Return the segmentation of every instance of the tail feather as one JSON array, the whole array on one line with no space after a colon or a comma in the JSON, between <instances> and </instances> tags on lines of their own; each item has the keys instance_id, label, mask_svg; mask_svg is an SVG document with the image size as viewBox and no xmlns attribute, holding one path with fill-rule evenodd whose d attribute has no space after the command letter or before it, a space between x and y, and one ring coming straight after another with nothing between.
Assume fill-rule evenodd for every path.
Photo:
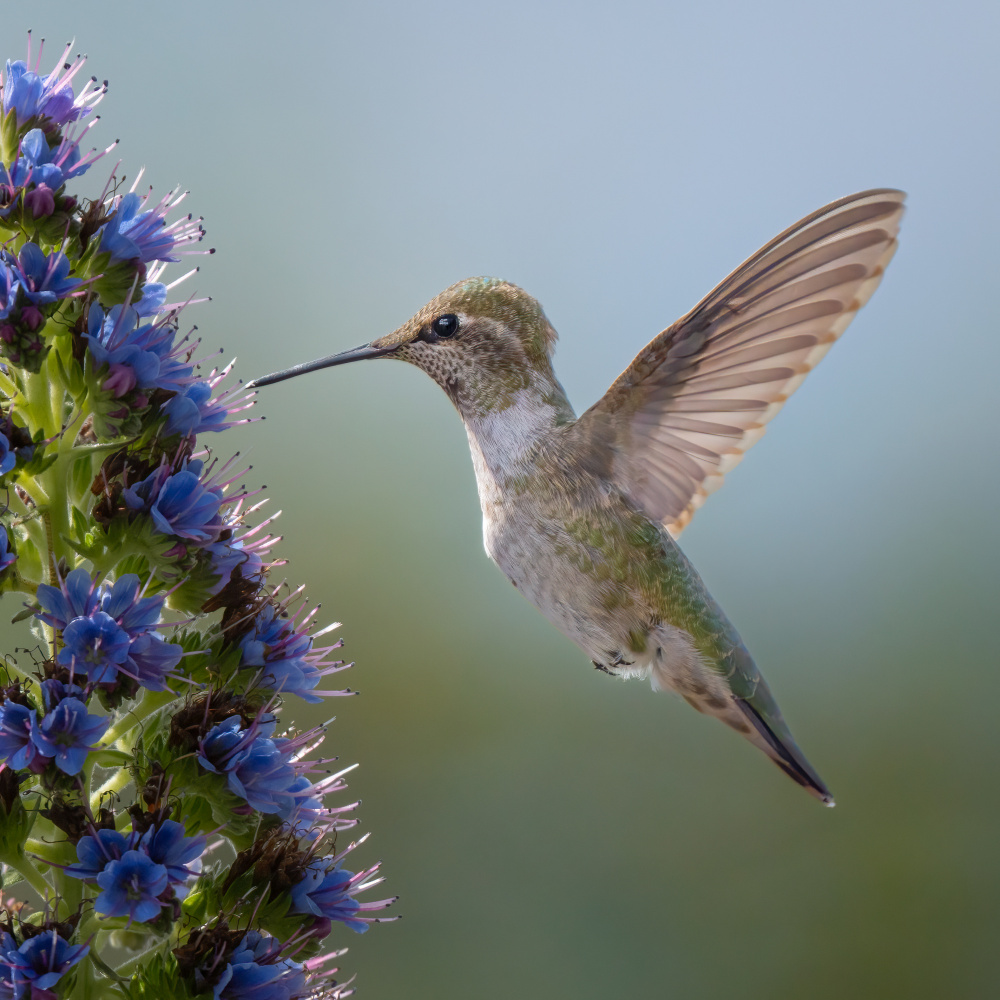
<instances>
[{"instance_id":1,"label":"tail feather","mask_svg":"<svg viewBox=\"0 0 1000 1000\"><path fill-rule=\"evenodd\" d=\"M765 743L768 755L786 774L829 807L835 806L834 798L825 784L808 762L794 742L789 737L782 741L763 716L750 702L737 696L734 701Z\"/></svg>"}]
</instances>

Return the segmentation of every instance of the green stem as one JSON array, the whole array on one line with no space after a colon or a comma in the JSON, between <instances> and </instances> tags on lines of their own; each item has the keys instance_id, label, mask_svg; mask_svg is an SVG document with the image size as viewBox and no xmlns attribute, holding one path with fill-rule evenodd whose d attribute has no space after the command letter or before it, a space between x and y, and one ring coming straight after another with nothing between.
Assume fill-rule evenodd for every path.
<instances>
[{"instance_id":1,"label":"green stem","mask_svg":"<svg viewBox=\"0 0 1000 1000\"><path fill-rule=\"evenodd\" d=\"M175 697L171 692L153 692L146 690L137 705L130 711L124 714L106 733L103 740L105 747L112 748L117 742L122 753L129 753L135 741L125 742L126 737L150 717L171 703ZM91 809L96 812L103 796L120 792L132 782L131 772L123 766L119 771L110 778L90 796ZM90 774L87 778L87 790L90 786Z\"/></svg>"},{"instance_id":2,"label":"green stem","mask_svg":"<svg viewBox=\"0 0 1000 1000\"><path fill-rule=\"evenodd\" d=\"M61 845L57 845L51 844L45 841L30 838L25 841L24 849L47 863L56 862L60 862L64 857L64 852Z\"/></svg>"},{"instance_id":3,"label":"green stem","mask_svg":"<svg viewBox=\"0 0 1000 1000\"><path fill-rule=\"evenodd\" d=\"M106 746L112 746L154 714L169 704L175 699L175 695L169 691L161 692L153 692L146 690L137 705L130 711L126 713L106 732L103 741ZM121 748L127 752L131 747Z\"/></svg>"},{"instance_id":4,"label":"green stem","mask_svg":"<svg viewBox=\"0 0 1000 1000\"><path fill-rule=\"evenodd\" d=\"M96 812L100 807L100 802L105 795L116 794L128 786L132 781L132 777L129 771L123 768L116 774L109 779L90 796L90 805L92 812Z\"/></svg>"}]
</instances>

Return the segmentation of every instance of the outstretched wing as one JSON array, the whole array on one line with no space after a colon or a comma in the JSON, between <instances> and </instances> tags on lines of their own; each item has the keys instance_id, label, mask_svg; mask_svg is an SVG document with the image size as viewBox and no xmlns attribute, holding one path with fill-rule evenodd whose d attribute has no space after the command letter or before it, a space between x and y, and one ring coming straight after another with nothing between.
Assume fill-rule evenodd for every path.
<instances>
[{"instance_id":1,"label":"outstretched wing","mask_svg":"<svg viewBox=\"0 0 1000 1000\"><path fill-rule=\"evenodd\" d=\"M627 494L677 537L699 506L762 435L766 425L839 336L875 290L897 246L896 238L903 210L904 192L879 188L845 197L804 218L754 254L687 314L649 343L604 395L571 429L572 446L591 452Z\"/></svg>"}]
</instances>

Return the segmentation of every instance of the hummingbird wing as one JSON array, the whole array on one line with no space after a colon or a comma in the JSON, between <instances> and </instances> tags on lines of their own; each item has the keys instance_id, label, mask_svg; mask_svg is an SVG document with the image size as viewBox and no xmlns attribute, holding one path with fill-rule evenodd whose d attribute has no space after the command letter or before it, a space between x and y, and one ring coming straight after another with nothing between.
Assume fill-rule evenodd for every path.
<instances>
[{"instance_id":1,"label":"hummingbird wing","mask_svg":"<svg viewBox=\"0 0 1000 1000\"><path fill-rule=\"evenodd\" d=\"M734 271L687 314L652 340L593 407L581 416L570 432L577 447L592 453L632 499L676 537L745 451L762 436L765 426L840 335L875 290L895 250L905 194L893 189L874 189L842 198L811 214L773 239Z\"/></svg>"}]
</instances>

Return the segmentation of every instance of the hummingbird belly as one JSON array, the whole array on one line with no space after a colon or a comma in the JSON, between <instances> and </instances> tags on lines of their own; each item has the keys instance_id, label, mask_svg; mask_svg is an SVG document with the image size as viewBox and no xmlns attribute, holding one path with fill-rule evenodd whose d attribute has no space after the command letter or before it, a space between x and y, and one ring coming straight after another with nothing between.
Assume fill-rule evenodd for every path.
<instances>
[{"instance_id":1,"label":"hummingbird belly","mask_svg":"<svg viewBox=\"0 0 1000 1000\"><path fill-rule=\"evenodd\" d=\"M563 497L540 503L523 496L484 508L484 541L488 554L529 601L600 668L620 677L648 677L654 688L674 689L700 710L719 715L732 714L732 692L717 657L741 643L738 635L706 590L700 578L666 532L619 496L605 494L598 501L582 506Z\"/></svg>"}]
</instances>

